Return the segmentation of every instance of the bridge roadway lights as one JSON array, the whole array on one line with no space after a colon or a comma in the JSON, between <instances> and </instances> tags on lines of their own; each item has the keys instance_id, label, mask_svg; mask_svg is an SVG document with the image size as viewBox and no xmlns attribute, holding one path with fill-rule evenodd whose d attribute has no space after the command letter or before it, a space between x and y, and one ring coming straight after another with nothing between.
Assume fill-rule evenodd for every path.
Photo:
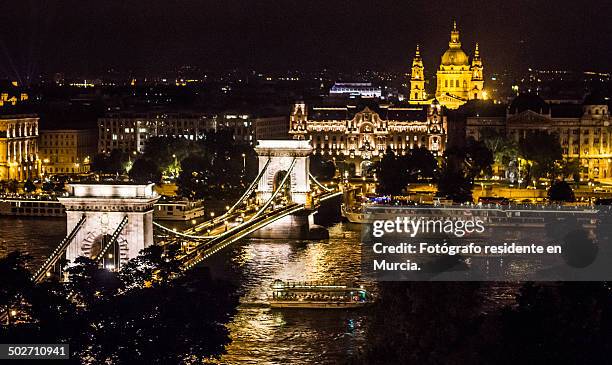
<instances>
[{"instance_id":1,"label":"bridge roadway lights","mask_svg":"<svg viewBox=\"0 0 612 365\"><path fill-rule=\"evenodd\" d=\"M153 209L155 202L159 199L159 195L153 191L154 184L139 184L118 182L108 183L98 183L94 182L69 184L69 196L57 198L65 206L67 217L67 231L69 232L85 214L86 220L66 250L66 259L72 262L79 256L95 258L105 243L117 229L127 216L127 223L118 233L116 241L118 248L116 260L119 266L125 264L128 260L137 256L141 250L153 244Z\"/></svg>"}]
</instances>

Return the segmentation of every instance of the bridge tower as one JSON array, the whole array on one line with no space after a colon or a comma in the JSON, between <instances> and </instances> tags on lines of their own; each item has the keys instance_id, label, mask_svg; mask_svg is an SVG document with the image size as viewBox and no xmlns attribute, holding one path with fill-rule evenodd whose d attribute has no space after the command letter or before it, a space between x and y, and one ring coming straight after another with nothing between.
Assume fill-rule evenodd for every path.
<instances>
[{"instance_id":1,"label":"bridge tower","mask_svg":"<svg viewBox=\"0 0 612 365\"><path fill-rule=\"evenodd\" d=\"M310 193L309 166L309 157L312 153L313 149L308 140L259 140L255 150L259 157L259 170L263 170L270 159L270 162L266 170L265 174L259 182L256 192L258 202L265 202L274 192L279 182L289 170L295 158L295 165L290 174L287 192L291 200L296 203L302 204L306 204Z\"/></svg>"},{"instance_id":2,"label":"bridge tower","mask_svg":"<svg viewBox=\"0 0 612 365\"><path fill-rule=\"evenodd\" d=\"M66 250L66 259L72 262L79 256L85 256L96 259L109 269L116 269L138 255L140 250L153 244L153 207L159 196L153 189L154 184L112 183L70 183L69 196L57 198L65 207L67 215L67 231L70 232L80 225Z\"/></svg>"},{"instance_id":3,"label":"bridge tower","mask_svg":"<svg viewBox=\"0 0 612 365\"><path fill-rule=\"evenodd\" d=\"M309 168L309 157L312 153L313 149L308 140L259 140L255 149L259 157L259 171L265 169L265 173L260 180L256 191L258 204L266 202L276 190L286 174L290 173L286 186L285 194L289 203L305 204L308 208L297 213L286 216L262 228L251 234L252 237L265 238L277 238L281 239L292 238L298 239L325 238L327 231L321 234L322 227L313 226L313 213L315 208L312 204Z\"/></svg>"}]
</instances>

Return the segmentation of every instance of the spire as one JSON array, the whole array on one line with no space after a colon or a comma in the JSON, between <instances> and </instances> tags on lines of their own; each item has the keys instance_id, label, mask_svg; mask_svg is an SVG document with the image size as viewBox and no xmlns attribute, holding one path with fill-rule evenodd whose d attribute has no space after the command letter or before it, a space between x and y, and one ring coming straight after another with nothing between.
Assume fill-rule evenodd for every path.
<instances>
[{"instance_id":1,"label":"spire","mask_svg":"<svg viewBox=\"0 0 612 365\"><path fill-rule=\"evenodd\" d=\"M453 28L451 32L451 40L448 45L452 48L458 48L462 45L461 44L459 40L459 30L457 29L457 25L456 21L453 21Z\"/></svg>"},{"instance_id":2,"label":"spire","mask_svg":"<svg viewBox=\"0 0 612 365\"><path fill-rule=\"evenodd\" d=\"M423 62L420 53L420 45L418 44L417 43L416 48L415 55L413 59L412 66L414 70L415 67L419 67L422 68L423 66Z\"/></svg>"},{"instance_id":3,"label":"spire","mask_svg":"<svg viewBox=\"0 0 612 365\"><path fill-rule=\"evenodd\" d=\"M472 79L473 81L477 80L479 81L483 80L483 65L482 61L480 57L479 45L480 44L476 43L474 52L474 56L471 63Z\"/></svg>"},{"instance_id":4,"label":"spire","mask_svg":"<svg viewBox=\"0 0 612 365\"><path fill-rule=\"evenodd\" d=\"M412 64L410 82L410 94L408 95L408 99L414 102L418 102L424 100L426 96L425 94L424 75L424 70L423 61L421 57L420 50L420 46L418 43L416 46L415 55L413 59Z\"/></svg>"}]
</instances>

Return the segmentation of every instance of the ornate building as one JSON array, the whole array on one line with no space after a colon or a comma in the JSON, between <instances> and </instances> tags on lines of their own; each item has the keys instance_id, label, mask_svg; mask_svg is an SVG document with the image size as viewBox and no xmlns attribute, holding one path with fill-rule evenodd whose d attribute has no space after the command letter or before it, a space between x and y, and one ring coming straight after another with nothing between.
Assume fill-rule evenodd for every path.
<instances>
[{"instance_id":1,"label":"ornate building","mask_svg":"<svg viewBox=\"0 0 612 365\"><path fill-rule=\"evenodd\" d=\"M38 177L40 166L40 162L38 154L38 123L39 119L36 115L25 114L21 115L0 115L0 180L15 180L22 181Z\"/></svg>"},{"instance_id":2,"label":"ornate building","mask_svg":"<svg viewBox=\"0 0 612 365\"><path fill-rule=\"evenodd\" d=\"M304 102L295 103L290 115L289 133L294 139L311 140L314 154L324 156L329 160L342 161L354 167L355 175L365 175L369 165L380 158L389 147L397 154L407 154L411 149L424 147L437 156L441 156L447 144L449 130L444 107L455 109L472 99L483 99L484 93L483 63L480 56L477 44L472 62L462 49L456 24L454 23L448 50L443 54L437 76L437 87L435 96L428 96L425 86L424 64L418 44L412 63L410 78L410 91L405 105L377 104L370 102L366 105L307 106Z\"/></svg>"},{"instance_id":3,"label":"ornate building","mask_svg":"<svg viewBox=\"0 0 612 365\"><path fill-rule=\"evenodd\" d=\"M447 136L447 121L440 104L434 101L431 105L407 105L403 106L381 105L360 106L354 105L337 106L307 107L305 103L299 102L294 105L290 117L290 133L296 140L311 140L314 154L325 156L330 160L343 161L354 166L356 175L363 175L372 162L380 158L388 147L398 154L406 154L410 149L425 147L435 155L441 155L445 148Z\"/></svg>"},{"instance_id":4,"label":"ornate building","mask_svg":"<svg viewBox=\"0 0 612 365\"><path fill-rule=\"evenodd\" d=\"M469 100L485 98L484 88L483 65L480 55L478 44L476 44L474 55L471 63L466 53L462 50L459 30L454 22L448 49L442 56L440 65L437 74L437 84L435 97L440 104L450 109L455 109ZM425 88L424 71L423 62L421 58L419 46L417 45L416 53L412 65L409 99L411 103L431 103L431 99L427 99Z\"/></svg>"},{"instance_id":5,"label":"ornate building","mask_svg":"<svg viewBox=\"0 0 612 365\"><path fill-rule=\"evenodd\" d=\"M521 94L515 98L507 108L500 110L495 106L476 108L466 119L466 137L480 139L483 129L489 128L503 133L517 141L531 131L538 130L554 133L558 135L564 158L576 159L580 161L581 170L580 175L583 180L593 179L597 180L612 178L612 121L606 99L592 95L588 95L581 104L560 104L548 103L538 96L529 94Z\"/></svg>"}]
</instances>

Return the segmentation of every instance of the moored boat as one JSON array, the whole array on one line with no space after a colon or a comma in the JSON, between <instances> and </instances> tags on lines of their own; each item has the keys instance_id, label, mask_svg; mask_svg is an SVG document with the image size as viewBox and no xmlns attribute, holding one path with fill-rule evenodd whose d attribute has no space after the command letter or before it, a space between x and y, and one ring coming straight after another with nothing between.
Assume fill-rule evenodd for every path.
<instances>
[{"instance_id":1,"label":"moored boat","mask_svg":"<svg viewBox=\"0 0 612 365\"><path fill-rule=\"evenodd\" d=\"M162 199L155 204L154 215L154 219L157 220L186 221L199 218L204 216L204 207L202 201L190 201L186 199L170 200L166 199Z\"/></svg>"}]
</instances>

